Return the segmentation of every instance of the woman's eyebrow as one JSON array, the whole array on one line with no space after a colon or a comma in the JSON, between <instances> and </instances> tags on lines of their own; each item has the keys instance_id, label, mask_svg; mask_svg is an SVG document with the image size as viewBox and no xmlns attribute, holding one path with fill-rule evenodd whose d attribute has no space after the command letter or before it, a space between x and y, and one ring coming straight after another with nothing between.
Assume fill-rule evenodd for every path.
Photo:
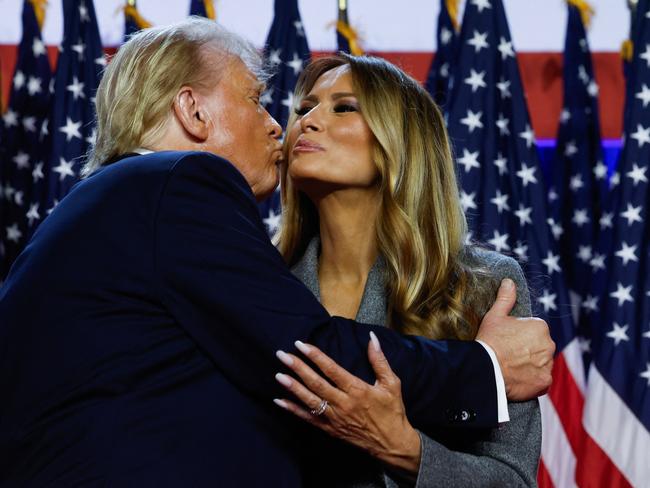
<instances>
[{"instance_id":1,"label":"woman's eyebrow","mask_svg":"<svg viewBox=\"0 0 650 488\"><path fill-rule=\"evenodd\" d=\"M341 98L352 97L356 97L356 94L351 92L337 92L333 94L332 93L331 97L333 100L337 100ZM316 102L318 102L319 98L315 95L311 94L302 98L303 101Z\"/></svg>"}]
</instances>

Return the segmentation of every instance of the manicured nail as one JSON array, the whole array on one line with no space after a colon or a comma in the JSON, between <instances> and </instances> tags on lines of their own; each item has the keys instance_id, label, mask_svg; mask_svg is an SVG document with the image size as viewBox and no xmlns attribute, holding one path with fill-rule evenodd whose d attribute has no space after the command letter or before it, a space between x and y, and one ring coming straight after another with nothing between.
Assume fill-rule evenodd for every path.
<instances>
[{"instance_id":1,"label":"manicured nail","mask_svg":"<svg viewBox=\"0 0 650 488\"><path fill-rule=\"evenodd\" d=\"M370 331L369 336L370 334L370 339L372 343L373 346L377 352L380 352L381 350L380 344L378 339L373 331Z\"/></svg>"},{"instance_id":2,"label":"manicured nail","mask_svg":"<svg viewBox=\"0 0 650 488\"><path fill-rule=\"evenodd\" d=\"M292 381L291 378L287 375L280 373L275 374L275 379L282 385L286 387L290 387L292 385Z\"/></svg>"},{"instance_id":3,"label":"manicured nail","mask_svg":"<svg viewBox=\"0 0 650 488\"><path fill-rule=\"evenodd\" d=\"M273 399L273 402L277 405L284 409L287 409L287 411L289 407L285 400L275 398L277 399Z\"/></svg>"},{"instance_id":4,"label":"manicured nail","mask_svg":"<svg viewBox=\"0 0 650 488\"><path fill-rule=\"evenodd\" d=\"M283 363L288 366L294 365L293 364L293 360L288 354L281 350L276 351L276 357Z\"/></svg>"},{"instance_id":5,"label":"manicured nail","mask_svg":"<svg viewBox=\"0 0 650 488\"><path fill-rule=\"evenodd\" d=\"M502 280L501 285L504 289L509 290L513 289L514 288L514 284L513 280L509 279L510 278L506 278Z\"/></svg>"},{"instance_id":6,"label":"manicured nail","mask_svg":"<svg viewBox=\"0 0 650 488\"><path fill-rule=\"evenodd\" d=\"M298 350L304 354L307 355L311 353L311 347L302 342L298 340L296 342L295 340L295 345Z\"/></svg>"}]
</instances>

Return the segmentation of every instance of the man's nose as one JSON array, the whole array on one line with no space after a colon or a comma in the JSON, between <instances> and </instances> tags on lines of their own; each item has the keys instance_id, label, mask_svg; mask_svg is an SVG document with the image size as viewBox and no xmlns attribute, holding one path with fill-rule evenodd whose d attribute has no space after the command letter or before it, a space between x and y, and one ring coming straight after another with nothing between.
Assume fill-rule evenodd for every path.
<instances>
[{"instance_id":1,"label":"man's nose","mask_svg":"<svg viewBox=\"0 0 650 488\"><path fill-rule=\"evenodd\" d=\"M278 122L269 114L268 113L270 127L269 130L268 134L273 137L273 138L278 139L282 136L282 128Z\"/></svg>"}]
</instances>

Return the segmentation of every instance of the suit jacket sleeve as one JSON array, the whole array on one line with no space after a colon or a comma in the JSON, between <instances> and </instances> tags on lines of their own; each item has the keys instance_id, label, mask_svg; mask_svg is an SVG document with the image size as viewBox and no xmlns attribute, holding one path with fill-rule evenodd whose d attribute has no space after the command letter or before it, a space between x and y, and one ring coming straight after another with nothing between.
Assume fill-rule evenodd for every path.
<instances>
[{"instance_id":1,"label":"suit jacket sleeve","mask_svg":"<svg viewBox=\"0 0 650 488\"><path fill-rule=\"evenodd\" d=\"M469 443L461 447L465 452L449 449L435 440L420 432L422 451L420 468L415 488L424 488L441 486L450 487L528 487L537 486L536 478L541 446L541 418L537 399L525 402L508 404L510 421L489 432L482 441ZM511 315L519 316L531 316L530 298L526 282L520 267L512 258L502 257L490 263L498 282L507 276L516 282L518 293L517 302ZM388 479L386 485L390 488L397 486L393 480ZM498 256L495 252L490 255Z\"/></svg>"},{"instance_id":2,"label":"suit jacket sleeve","mask_svg":"<svg viewBox=\"0 0 650 488\"><path fill-rule=\"evenodd\" d=\"M316 345L349 371L369 382L374 382L374 375L366 357L369 330L374 330L392 367L401 378L407 413L415 426L425 429L447 424L450 410L469 409L476 411L474 427L496 426L496 393L493 369L488 354L478 343L454 341L430 341L422 338L402 336L383 327L360 325L346 319L330 316L307 289L291 274L280 256L268 239L249 186L238 171L226 160L204 153L185 153L171 169L161 193L152 245L161 299L177 323L185 329L225 377L241 390L264 402L284 394L273 378L281 366L274 353L279 349L291 352L297 339Z\"/></svg>"}]
</instances>

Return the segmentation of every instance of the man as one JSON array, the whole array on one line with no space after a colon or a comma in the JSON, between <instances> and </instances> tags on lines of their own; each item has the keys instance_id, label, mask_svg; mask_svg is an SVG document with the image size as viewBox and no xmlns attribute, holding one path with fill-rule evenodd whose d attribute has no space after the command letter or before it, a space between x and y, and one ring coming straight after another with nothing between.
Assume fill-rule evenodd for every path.
<instances>
[{"instance_id":1,"label":"man","mask_svg":"<svg viewBox=\"0 0 650 488\"><path fill-rule=\"evenodd\" d=\"M297 338L317 346L354 374L370 382L374 375L365 357L369 330L374 330L395 373L400 376L411 422L423 429L462 423L483 428L497 425L497 372L487 349L477 342L437 342L399 335L383 327L361 326L329 315L290 273L267 238L253 199L266 197L277 184L281 129L259 103L263 85L259 78L259 58L252 46L208 20L191 19L175 25L142 31L124 45L109 65L97 93L98 137L86 171L91 175L75 187L45 221L15 265L0 294L0 392L0 480L7 484L60 485L100 484L146 486L300 486L301 428L271 402L282 393L273 376L279 366L274 351L290 349ZM549 386L553 347L545 323L531 319L520 323L506 316L515 294L505 290L479 334L497 354L510 399L531 398Z\"/></svg>"}]
</instances>

